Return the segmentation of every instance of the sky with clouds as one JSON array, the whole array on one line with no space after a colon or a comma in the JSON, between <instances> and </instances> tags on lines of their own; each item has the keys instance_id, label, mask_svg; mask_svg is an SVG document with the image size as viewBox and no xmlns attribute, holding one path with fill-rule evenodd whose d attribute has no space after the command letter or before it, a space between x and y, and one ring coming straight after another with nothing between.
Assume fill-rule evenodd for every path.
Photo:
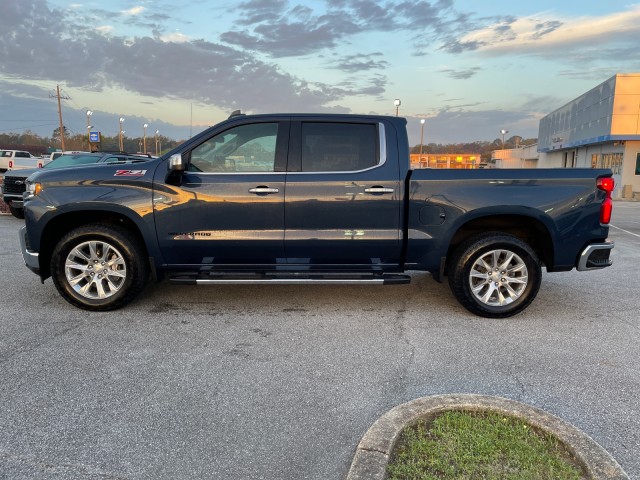
<instances>
[{"instance_id":1,"label":"sky with clouds","mask_svg":"<svg viewBox=\"0 0 640 480\"><path fill-rule=\"evenodd\" d=\"M410 0L388 1L360 0L252 0L242 1L112 0L108 2L49 0L1 0L0 15L0 132L30 130L49 136L57 125L56 84L64 93L63 112L65 125L74 133L86 132L86 109L94 111L91 123L106 135L118 134L118 117L125 117L126 136L141 137L143 123L174 139L184 139L225 118L237 108L249 113L288 112L318 112L395 114L394 99L401 99L400 114L408 119L411 144L420 143L420 118L426 118L425 142L450 143L498 139L500 129L528 138L537 136L539 118L618 73L640 72L640 3L611 0L607 2L557 1L514 2L503 0Z\"/></svg>"}]
</instances>

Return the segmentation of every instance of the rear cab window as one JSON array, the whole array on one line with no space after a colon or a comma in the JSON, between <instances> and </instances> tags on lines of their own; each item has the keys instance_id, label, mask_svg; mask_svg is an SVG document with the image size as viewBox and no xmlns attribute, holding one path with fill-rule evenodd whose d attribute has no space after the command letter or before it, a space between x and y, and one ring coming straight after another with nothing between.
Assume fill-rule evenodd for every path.
<instances>
[{"instance_id":1,"label":"rear cab window","mask_svg":"<svg viewBox=\"0 0 640 480\"><path fill-rule=\"evenodd\" d=\"M360 171L376 166L379 162L377 143L377 128L375 124L358 124L316 123L304 122L301 126L301 141L302 145L301 160L301 172L310 172Z\"/></svg>"}]
</instances>

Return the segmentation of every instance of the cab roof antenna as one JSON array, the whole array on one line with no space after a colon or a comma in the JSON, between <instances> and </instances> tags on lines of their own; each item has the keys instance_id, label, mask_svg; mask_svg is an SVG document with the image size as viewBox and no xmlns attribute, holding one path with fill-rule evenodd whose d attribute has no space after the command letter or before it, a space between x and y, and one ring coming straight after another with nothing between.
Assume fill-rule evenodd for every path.
<instances>
[{"instance_id":1,"label":"cab roof antenna","mask_svg":"<svg viewBox=\"0 0 640 480\"><path fill-rule=\"evenodd\" d=\"M246 115L242 113L241 110L234 110L230 115L228 118L229 119L239 116Z\"/></svg>"}]
</instances>

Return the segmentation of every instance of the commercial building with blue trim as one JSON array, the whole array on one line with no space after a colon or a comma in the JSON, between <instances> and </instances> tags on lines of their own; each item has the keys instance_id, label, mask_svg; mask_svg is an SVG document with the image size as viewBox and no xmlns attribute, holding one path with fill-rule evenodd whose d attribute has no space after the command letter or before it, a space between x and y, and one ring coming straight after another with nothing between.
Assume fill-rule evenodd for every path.
<instances>
[{"instance_id":1,"label":"commercial building with blue trim","mask_svg":"<svg viewBox=\"0 0 640 480\"><path fill-rule=\"evenodd\" d=\"M617 74L579 97L547 115L540 120L538 139L538 167L574 168L576 167L609 168L613 170L616 183L616 190L613 196L632 196L634 192L640 193L640 73Z\"/></svg>"}]
</instances>

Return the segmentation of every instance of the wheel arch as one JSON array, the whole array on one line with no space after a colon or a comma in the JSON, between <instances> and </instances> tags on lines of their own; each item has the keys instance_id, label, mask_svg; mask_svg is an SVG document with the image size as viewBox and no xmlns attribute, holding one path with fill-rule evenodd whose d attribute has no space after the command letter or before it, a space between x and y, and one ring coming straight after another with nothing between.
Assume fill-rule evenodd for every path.
<instances>
[{"instance_id":1,"label":"wheel arch","mask_svg":"<svg viewBox=\"0 0 640 480\"><path fill-rule=\"evenodd\" d=\"M139 225L130 217L120 212L101 210L76 210L60 214L49 220L42 231L39 255L40 261L40 275L43 280L51 276L50 265L51 257L56 244L69 232L74 229L85 225L98 224L117 226L126 230L133 235L145 252L145 258L149 259L149 248ZM155 265L149 260L149 267L155 272Z\"/></svg>"},{"instance_id":2,"label":"wheel arch","mask_svg":"<svg viewBox=\"0 0 640 480\"><path fill-rule=\"evenodd\" d=\"M495 231L511 235L529 244L546 267L554 266L554 247L553 238L550 228L541 220L521 213L519 214L489 214L478 216L468 220L459 226L451 238L446 255L445 274L449 268L454 254L458 247L471 237L490 231Z\"/></svg>"}]
</instances>

